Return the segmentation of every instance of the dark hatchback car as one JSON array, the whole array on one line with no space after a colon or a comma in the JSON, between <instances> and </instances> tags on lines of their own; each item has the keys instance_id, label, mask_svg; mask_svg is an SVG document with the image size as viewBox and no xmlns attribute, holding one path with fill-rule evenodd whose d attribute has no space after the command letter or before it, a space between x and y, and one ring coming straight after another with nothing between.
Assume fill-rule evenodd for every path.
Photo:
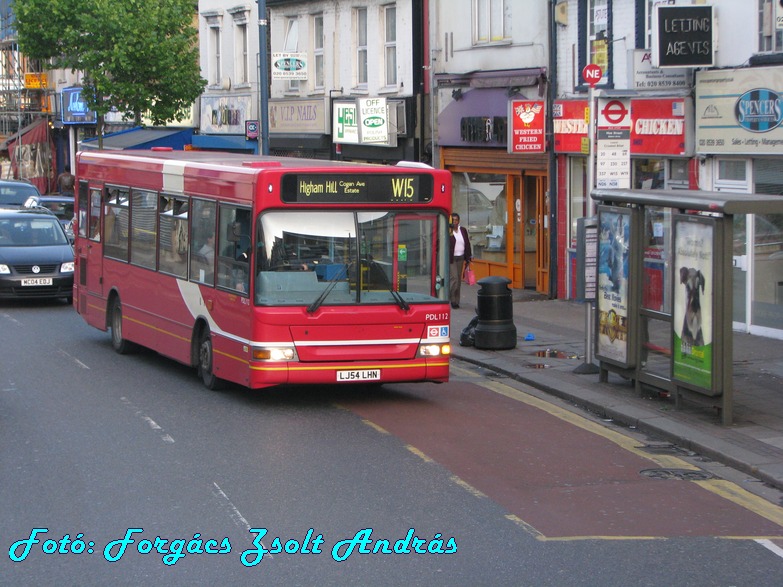
<instances>
[{"instance_id":1,"label":"dark hatchback car","mask_svg":"<svg viewBox=\"0 0 783 587\"><path fill-rule=\"evenodd\" d=\"M29 197L40 197L40 192L35 186L25 181L9 180L0 180L0 208L22 208Z\"/></svg>"},{"instance_id":2,"label":"dark hatchback car","mask_svg":"<svg viewBox=\"0 0 783 587\"><path fill-rule=\"evenodd\" d=\"M37 209L24 209L14 210L0 209L0 299L51 298L64 298L71 302L73 293L74 259L73 249L57 217L45 210Z\"/></svg>"}]
</instances>

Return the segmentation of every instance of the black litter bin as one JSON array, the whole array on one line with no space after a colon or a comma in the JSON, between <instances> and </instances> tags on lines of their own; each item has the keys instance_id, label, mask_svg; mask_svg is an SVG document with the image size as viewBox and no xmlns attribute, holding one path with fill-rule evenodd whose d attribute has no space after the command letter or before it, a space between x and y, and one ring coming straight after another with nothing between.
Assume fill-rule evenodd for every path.
<instances>
[{"instance_id":1,"label":"black litter bin","mask_svg":"<svg viewBox=\"0 0 783 587\"><path fill-rule=\"evenodd\" d=\"M490 276L477 281L480 288L477 294L477 306L478 322L475 329L475 336L474 347L480 349L490 349L499 350L516 348L517 338L516 328L513 321L512 293L508 286L512 282L508 278L496 276Z\"/></svg>"}]
</instances>

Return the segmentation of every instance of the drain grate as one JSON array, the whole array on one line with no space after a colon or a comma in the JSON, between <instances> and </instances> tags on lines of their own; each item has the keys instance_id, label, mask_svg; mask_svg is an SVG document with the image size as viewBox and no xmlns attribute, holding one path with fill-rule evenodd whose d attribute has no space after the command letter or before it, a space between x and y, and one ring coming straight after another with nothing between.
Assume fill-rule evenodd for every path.
<instances>
[{"instance_id":1,"label":"drain grate","mask_svg":"<svg viewBox=\"0 0 783 587\"><path fill-rule=\"evenodd\" d=\"M676 480L695 481L701 481L705 480L716 479L716 476L708 472L700 470L665 468L657 468L653 469L645 469L640 471L641 475L654 479L667 480L672 479Z\"/></svg>"}]
</instances>

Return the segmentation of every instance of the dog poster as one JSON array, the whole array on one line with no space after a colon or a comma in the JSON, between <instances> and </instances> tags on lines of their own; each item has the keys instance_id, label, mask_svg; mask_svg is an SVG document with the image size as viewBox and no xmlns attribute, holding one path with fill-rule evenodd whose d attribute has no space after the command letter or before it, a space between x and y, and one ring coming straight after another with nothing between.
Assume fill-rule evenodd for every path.
<instances>
[{"instance_id":1,"label":"dog poster","mask_svg":"<svg viewBox=\"0 0 783 587\"><path fill-rule=\"evenodd\" d=\"M672 268L673 272L673 374L675 379L706 389L712 389L713 353L713 303L714 295L713 264L713 246L714 224L708 219L688 218L678 218L675 223L675 242Z\"/></svg>"},{"instance_id":2,"label":"dog poster","mask_svg":"<svg viewBox=\"0 0 783 587\"><path fill-rule=\"evenodd\" d=\"M631 225L631 214L627 211L619 211L607 208L599 210L598 273L597 298L598 318L597 347L597 354L604 358L627 364L628 356L628 285Z\"/></svg>"}]
</instances>

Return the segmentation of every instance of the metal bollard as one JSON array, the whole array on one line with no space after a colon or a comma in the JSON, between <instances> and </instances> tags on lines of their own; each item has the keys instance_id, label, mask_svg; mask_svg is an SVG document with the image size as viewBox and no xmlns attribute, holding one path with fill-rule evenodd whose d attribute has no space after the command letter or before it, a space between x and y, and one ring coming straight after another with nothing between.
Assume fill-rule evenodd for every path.
<instances>
[{"instance_id":1,"label":"metal bollard","mask_svg":"<svg viewBox=\"0 0 783 587\"><path fill-rule=\"evenodd\" d=\"M508 278L496 276L490 276L477 281L480 288L477 294L477 304L478 322L475 329L475 348L500 350L516 348L517 338L516 328L513 321L512 293L508 286L512 282Z\"/></svg>"}]
</instances>

